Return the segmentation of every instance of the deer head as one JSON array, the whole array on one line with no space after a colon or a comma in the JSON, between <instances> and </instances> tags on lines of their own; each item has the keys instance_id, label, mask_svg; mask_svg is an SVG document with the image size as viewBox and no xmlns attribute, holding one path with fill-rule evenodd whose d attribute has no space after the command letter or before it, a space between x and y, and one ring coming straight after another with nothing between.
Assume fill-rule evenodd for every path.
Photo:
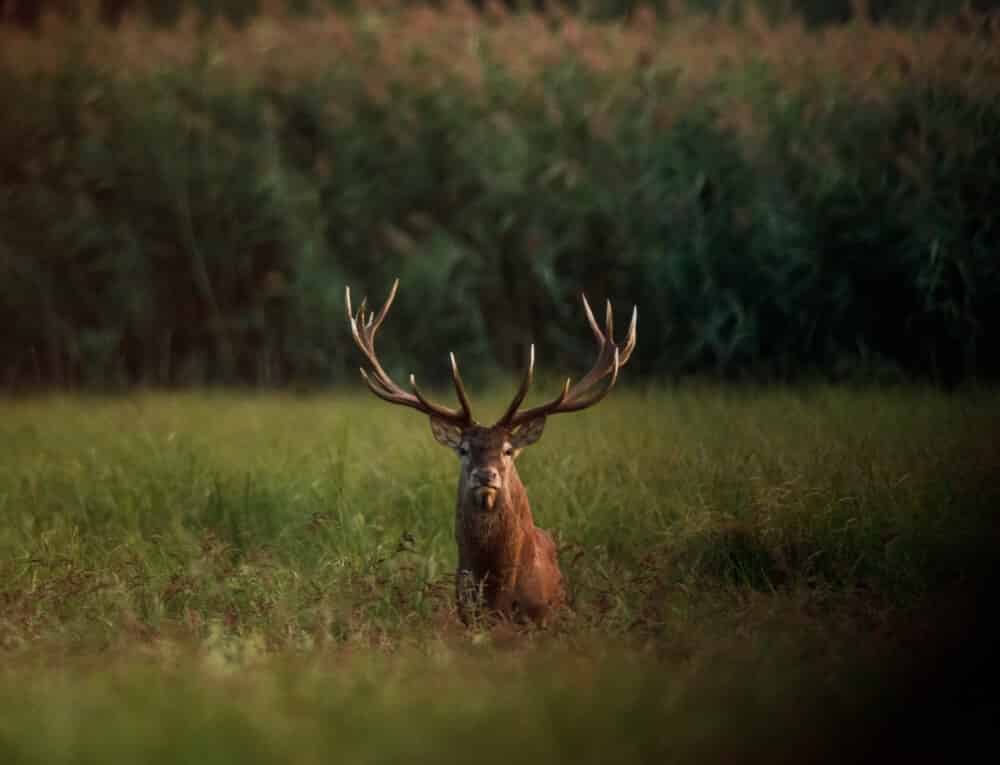
<instances>
[{"instance_id":1,"label":"deer head","mask_svg":"<svg viewBox=\"0 0 1000 765\"><path fill-rule=\"evenodd\" d=\"M433 436L441 444L453 450L462 463L461 479L466 489L477 497L485 509L492 508L495 497L505 489L505 478L522 449L538 441L543 432L547 416L578 411L591 407L606 397L616 383L619 371L629 360L636 343L637 308L634 308L624 344L620 347L613 342L613 316L610 301L606 305L605 330L600 329L585 295L580 294L585 314L598 346L598 356L591 370L574 385L567 379L560 394L548 402L525 410L520 409L533 381L535 358L534 344L530 347L528 364L519 388L502 417L490 426L483 426L473 418L470 402L454 354L449 354L452 376L459 403L457 410L430 401L417 386L414 374L409 376L411 391L406 391L392 381L379 362L375 351L374 340L395 298L399 283L396 278L385 303L377 315L366 311L366 300L362 302L356 314L352 311L350 287L346 287L345 302L353 339L369 363L371 371L359 370L370 391L383 400L415 409L429 416Z\"/></svg>"}]
</instances>

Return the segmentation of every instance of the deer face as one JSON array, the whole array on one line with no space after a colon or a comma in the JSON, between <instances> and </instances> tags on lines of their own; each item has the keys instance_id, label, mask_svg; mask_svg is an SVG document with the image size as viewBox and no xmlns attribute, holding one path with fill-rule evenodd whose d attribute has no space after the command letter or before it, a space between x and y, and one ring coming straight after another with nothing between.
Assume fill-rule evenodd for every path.
<instances>
[{"instance_id":1,"label":"deer face","mask_svg":"<svg viewBox=\"0 0 1000 765\"><path fill-rule=\"evenodd\" d=\"M545 417L538 418L513 429L500 425L489 427L474 425L463 427L431 416L432 433L438 442L454 451L460 459L460 491L464 499L472 501L474 505L485 511L493 510L499 496L506 496L510 479L516 472L514 461L523 448L537 441L541 436L544 428Z\"/></svg>"}]
</instances>

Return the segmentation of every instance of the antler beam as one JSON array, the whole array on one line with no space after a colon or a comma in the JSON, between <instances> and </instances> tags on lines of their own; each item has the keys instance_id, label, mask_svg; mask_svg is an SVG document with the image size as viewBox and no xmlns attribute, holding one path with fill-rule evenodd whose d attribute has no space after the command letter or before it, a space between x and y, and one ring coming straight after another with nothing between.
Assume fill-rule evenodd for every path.
<instances>
[{"instance_id":1,"label":"antler beam","mask_svg":"<svg viewBox=\"0 0 1000 765\"><path fill-rule=\"evenodd\" d=\"M378 397L388 402L403 405L437 418L460 425L466 426L474 423L470 402L463 383L454 354L450 354L452 376L461 409L452 409L432 402L418 389L413 373L409 377L412 393L403 389L390 378L378 360L374 346L375 337L395 297L400 281L396 279L383 306L377 315L366 311L366 300L362 301L356 314L352 310L350 287L345 287L345 299L347 316L354 341L367 360L371 368L370 373L361 368L360 372L370 390Z\"/></svg>"},{"instance_id":2,"label":"antler beam","mask_svg":"<svg viewBox=\"0 0 1000 765\"><path fill-rule=\"evenodd\" d=\"M568 378L560 394L550 402L522 411L518 410L527 394L533 378L534 364L534 345L531 349L528 366L521 384L511 403L497 424L513 428L535 419L559 413L578 411L591 407L603 399L615 385L619 371L629 360L636 345L637 307L634 308L624 343L620 348L614 343L613 326L613 314L610 300L606 305L605 331L601 331L585 296L580 294L587 320L598 344L598 356L591 370L573 386ZM605 376L609 379L603 387L595 387Z\"/></svg>"}]
</instances>

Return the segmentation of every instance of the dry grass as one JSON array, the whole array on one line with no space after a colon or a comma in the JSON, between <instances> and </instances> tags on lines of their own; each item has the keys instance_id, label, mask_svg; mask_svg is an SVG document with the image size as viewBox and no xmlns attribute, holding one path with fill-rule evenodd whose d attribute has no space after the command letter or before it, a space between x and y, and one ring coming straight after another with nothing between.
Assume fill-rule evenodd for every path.
<instances>
[{"instance_id":1,"label":"dry grass","mask_svg":"<svg viewBox=\"0 0 1000 765\"><path fill-rule=\"evenodd\" d=\"M245 29L236 29L222 18L208 22L189 12L173 30L156 27L142 17L127 17L118 30L108 30L85 16L82 25L49 15L37 37L5 27L0 52L4 66L33 70L59 70L70 51L97 67L128 76L193 64L207 50L210 69L247 78L310 78L341 67L361 66L374 84L382 79L459 77L474 84L481 76L485 55L527 78L558 61L571 60L600 74L629 76L639 70L676 71L681 80L697 88L754 60L768 64L785 86L798 91L821 79L841 79L857 96L876 98L901 82L950 82L983 96L1000 90L1000 47L995 44L1000 18L967 13L920 30L863 22L811 31L795 19L772 23L751 8L741 22L675 12L660 22L649 8L639 9L628 21L592 24L558 12L509 14L494 3L482 16L456 0L441 10L420 6L394 7L392 3L368 4L363 13L348 15L333 12L307 17L289 16L276 11L255 17Z\"/></svg>"}]
</instances>

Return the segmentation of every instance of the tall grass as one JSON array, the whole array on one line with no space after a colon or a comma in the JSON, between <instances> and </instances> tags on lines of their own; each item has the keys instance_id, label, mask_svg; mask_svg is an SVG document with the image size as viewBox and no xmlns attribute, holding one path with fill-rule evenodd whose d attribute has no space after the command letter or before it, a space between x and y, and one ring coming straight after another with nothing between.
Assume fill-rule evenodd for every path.
<instances>
[{"instance_id":1,"label":"tall grass","mask_svg":"<svg viewBox=\"0 0 1000 765\"><path fill-rule=\"evenodd\" d=\"M563 761L857 761L875 749L953 752L952 716L960 716L963 741L980 736L975 695L988 684L981 659L992 634L974 621L996 544L998 402L993 391L797 389L734 390L706 386L620 391L586 415L551 418L543 439L519 459L538 522L556 533L573 608L547 633L462 628L452 608L454 458L433 443L423 417L352 394L316 397L199 394L32 398L0 403L0 755L9 763L233 761L268 762L508 761L513 757ZM499 393L475 396L480 409L501 411Z\"/></svg>"},{"instance_id":2,"label":"tall grass","mask_svg":"<svg viewBox=\"0 0 1000 765\"><path fill-rule=\"evenodd\" d=\"M318 638L348 640L375 629L390 643L430 629L450 612L454 544L451 531L455 468L448 453L432 444L423 419L366 398L244 398L195 394L114 399L43 399L4 404L0 491L3 519L0 542L8 630L27 648L33 639L110 641L133 619L154 632L171 626L205 636L209 618L225 618L230 629L260 633L271 646L292 646ZM728 590L823 594L872 592L878 605L901 607L981 573L986 559L976 554L996 504L996 397L983 393L950 398L928 392L854 393L825 389L731 394L698 388L621 396L584 416L552 418L542 443L525 454L521 469L541 525L559 530L581 622L603 635L674 628L687 584L723 594Z\"/></svg>"},{"instance_id":3,"label":"tall grass","mask_svg":"<svg viewBox=\"0 0 1000 765\"><path fill-rule=\"evenodd\" d=\"M20 104L0 126L0 368L7 385L245 382L260 384L333 381L355 365L341 309L345 282L376 299L397 274L404 281L386 350L425 379L442 378L441 347L455 350L470 369L517 368L533 340L551 365L584 364L589 350L576 293L640 306L641 328L634 374L659 376L698 372L722 377L915 376L949 382L1000 371L989 344L1000 322L995 195L1000 127L997 47L975 24L906 30L864 23L813 34L795 20L772 24L759 14L735 23L689 16L664 25L641 13L627 24L601 25L531 14L483 17L457 6L310 18L262 17L240 31L190 18L170 32L132 20L115 31L52 24L38 40L5 33L0 85L5 103Z\"/></svg>"}]
</instances>

